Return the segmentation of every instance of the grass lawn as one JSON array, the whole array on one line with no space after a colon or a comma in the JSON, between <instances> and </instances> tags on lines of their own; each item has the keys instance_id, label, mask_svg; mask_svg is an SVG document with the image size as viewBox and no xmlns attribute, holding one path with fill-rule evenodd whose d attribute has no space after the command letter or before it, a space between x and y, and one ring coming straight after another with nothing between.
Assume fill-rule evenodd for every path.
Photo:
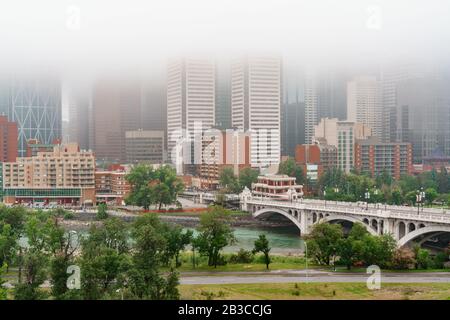
<instances>
[{"instance_id":1,"label":"grass lawn","mask_svg":"<svg viewBox=\"0 0 450 320\"><path fill-rule=\"evenodd\" d=\"M192 253L188 252L183 252L180 258L182 265L177 269L182 272L191 271L212 271L210 272L219 271L223 272L232 271L266 271L266 266L263 262L263 256L260 254L254 256L253 261L249 263L228 263L225 265L218 265L216 268L208 266L206 257L198 257L196 253L196 262L197 260L196 268L193 268L192 259ZM271 259L270 270L303 269L305 268L305 258L298 256L293 256L271 255ZM225 252L224 257L228 260L231 254ZM314 267L308 262L308 268Z\"/></svg>"},{"instance_id":2,"label":"grass lawn","mask_svg":"<svg viewBox=\"0 0 450 320\"><path fill-rule=\"evenodd\" d=\"M381 300L422 300L430 299L435 300L450 300L450 284L446 283L394 284L383 284L380 290L371 290L367 289L366 284L360 283L279 283L275 284L229 284L207 285L179 285L181 299L193 299L197 300L212 299L226 299L275 300L279 299L288 300L308 300L327 299L340 300L344 299Z\"/></svg>"}]
</instances>

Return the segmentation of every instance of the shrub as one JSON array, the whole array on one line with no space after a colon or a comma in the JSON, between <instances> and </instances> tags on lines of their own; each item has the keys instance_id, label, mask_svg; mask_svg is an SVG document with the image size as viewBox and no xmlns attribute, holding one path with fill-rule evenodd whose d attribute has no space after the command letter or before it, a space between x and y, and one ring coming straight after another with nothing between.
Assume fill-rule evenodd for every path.
<instances>
[{"instance_id":1,"label":"shrub","mask_svg":"<svg viewBox=\"0 0 450 320\"><path fill-rule=\"evenodd\" d=\"M73 213L68 211L64 213L64 219L66 220L70 220L74 218L75 217Z\"/></svg>"},{"instance_id":2,"label":"shrub","mask_svg":"<svg viewBox=\"0 0 450 320\"><path fill-rule=\"evenodd\" d=\"M251 251L248 251L242 248L237 252L237 254L230 255L229 262L233 264L242 263L251 263L253 260L253 255Z\"/></svg>"},{"instance_id":3,"label":"shrub","mask_svg":"<svg viewBox=\"0 0 450 320\"><path fill-rule=\"evenodd\" d=\"M401 248L396 250L393 257L392 266L393 269L409 269L413 268L416 262L414 253L411 249L407 248Z\"/></svg>"}]
</instances>

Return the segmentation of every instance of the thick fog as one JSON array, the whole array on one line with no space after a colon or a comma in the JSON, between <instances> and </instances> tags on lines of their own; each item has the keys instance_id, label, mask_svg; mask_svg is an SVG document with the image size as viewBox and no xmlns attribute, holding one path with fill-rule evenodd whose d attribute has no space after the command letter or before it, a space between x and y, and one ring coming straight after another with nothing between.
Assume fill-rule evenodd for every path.
<instances>
[{"instance_id":1,"label":"thick fog","mask_svg":"<svg viewBox=\"0 0 450 320\"><path fill-rule=\"evenodd\" d=\"M159 1L137 0L48 0L33 1L20 0L5 0L0 3L0 67L27 71L40 69L57 70L63 73L83 78L100 71L115 69L127 71L163 68L166 57L198 53L222 56L255 52L267 52L279 54L302 65L323 65L357 67L383 63L445 61L450 52L450 0L397 0L393 1L361 0L336 1L332 0L169 0Z\"/></svg>"}]
</instances>

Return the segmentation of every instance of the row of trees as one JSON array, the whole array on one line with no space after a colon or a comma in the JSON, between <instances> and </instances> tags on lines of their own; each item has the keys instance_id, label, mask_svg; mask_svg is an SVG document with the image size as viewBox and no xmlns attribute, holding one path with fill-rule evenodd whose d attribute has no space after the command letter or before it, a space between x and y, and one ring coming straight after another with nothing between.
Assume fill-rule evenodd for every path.
<instances>
[{"instance_id":1,"label":"row of trees","mask_svg":"<svg viewBox=\"0 0 450 320\"><path fill-rule=\"evenodd\" d=\"M18 279L13 292L14 298L30 300L47 298L48 294L41 287L47 279L51 285L50 295L56 299L102 299L115 298L119 289L129 297L139 299L178 299L178 275L175 269L179 253L189 242L191 233L182 231L181 227L170 225L162 222L154 216L146 215L139 218L130 226L118 218L108 218L99 225L92 225L86 237L76 232L66 230L60 225L61 213L57 211L27 211L22 207L10 208L2 207L0 211L0 225L2 232L0 244L2 270L14 266L18 271ZM73 276L79 276L80 287L69 291L67 284L69 277L68 270L74 270ZM170 271L165 276L160 270L165 267ZM1 291L0 296L6 298Z\"/></svg>"},{"instance_id":2,"label":"row of trees","mask_svg":"<svg viewBox=\"0 0 450 320\"><path fill-rule=\"evenodd\" d=\"M370 194L369 202L383 203L401 205L407 203L414 206L418 189L425 191L425 202L431 204L437 200L450 205L449 187L450 183L450 177L444 167L440 172L434 171L428 172L415 176L402 176L397 182L386 172L374 178L354 172L346 174L341 169L333 168L324 172L319 181L318 187L325 199L330 200L353 201L366 201L365 194L368 190Z\"/></svg>"},{"instance_id":3,"label":"row of trees","mask_svg":"<svg viewBox=\"0 0 450 320\"><path fill-rule=\"evenodd\" d=\"M319 223L314 226L307 240L308 256L314 260L318 265L333 265L337 264L345 266L350 270L352 266L369 266L375 264L382 268L401 269L407 269L412 267L419 268L427 268L431 266L435 268L443 268L444 262L448 260L448 253L443 252L438 254L432 258L427 250L416 247L412 250L407 248L397 248L395 240L389 235L384 235L376 236L369 234L363 225L359 223L354 223L349 233L345 235L341 225L337 224Z\"/></svg>"},{"instance_id":4,"label":"row of trees","mask_svg":"<svg viewBox=\"0 0 450 320\"><path fill-rule=\"evenodd\" d=\"M64 230L60 222L65 215L65 210L45 211L29 211L22 207L0 207L0 299L6 298L7 291L2 285L1 275L8 271L11 266L18 272L18 278L13 293L15 299L35 300L51 297L55 299L114 299L120 296L135 299L179 299L177 269L181 264L180 254L189 244L195 252L207 258L208 265L214 267L225 263L222 250L235 241L233 231L230 226L230 213L220 206L213 206L202 216L195 238L192 231L184 231L181 226L169 224L161 221L156 215L147 214L138 218L130 225L120 219L104 217L102 221L92 225L87 234ZM262 235L255 243L253 253L262 252L266 266L270 264L270 249L268 240ZM47 279L51 285L51 291L46 291L41 287ZM67 285L72 279L75 288L70 290ZM75 273L71 275L68 270Z\"/></svg>"},{"instance_id":5,"label":"row of trees","mask_svg":"<svg viewBox=\"0 0 450 320\"><path fill-rule=\"evenodd\" d=\"M148 165L142 164L133 167L130 173L126 176L126 180L131 184L131 191L125 200L127 204L140 206L147 210L149 209L151 205L156 205L160 210L163 205L169 205L177 203L177 195L184 190L184 183L177 177L175 169L166 165L156 169Z\"/></svg>"}]
</instances>

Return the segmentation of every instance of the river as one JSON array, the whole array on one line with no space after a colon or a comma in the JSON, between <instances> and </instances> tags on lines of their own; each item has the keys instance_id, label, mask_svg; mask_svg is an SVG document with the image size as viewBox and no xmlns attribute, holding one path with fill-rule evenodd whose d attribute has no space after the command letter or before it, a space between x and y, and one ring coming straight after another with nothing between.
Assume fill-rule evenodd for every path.
<instances>
[{"instance_id":1,"label":"river","mask_svg":"<svg viewBox=\"0 0 450 320\"><path fill-rule=\"evenodd\" d=\"M241 248L248 250L252 250L254 246L254 242L260 234L265 234L272 249L271 252L281 254L296 254L303 253L304 246L302 238L300 239L297 227L284 227L257 227L253 228L241 227L234 227L234 234L236 241L233 245L229 246L224 249L225 252L236 252ZM187 230L192 230L196 235L196 230L192 228L184 228Z\"/></svg>"}]
</instances>

